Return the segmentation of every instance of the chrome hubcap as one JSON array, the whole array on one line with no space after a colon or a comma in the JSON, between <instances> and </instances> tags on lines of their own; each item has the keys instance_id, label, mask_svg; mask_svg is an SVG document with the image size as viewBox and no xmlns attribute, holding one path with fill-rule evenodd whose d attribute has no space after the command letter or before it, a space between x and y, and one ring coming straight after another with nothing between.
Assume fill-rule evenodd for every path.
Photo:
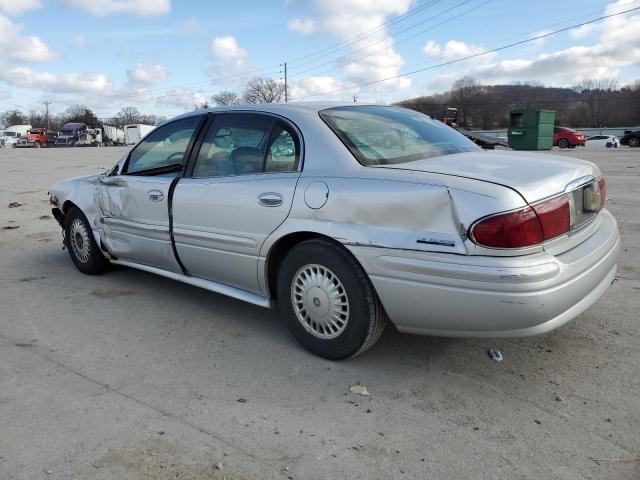
<instances>
[{"instance_id":1,"label":"chrome hubcap","mask_svg":"<svg viewBox=\"0 0 640 480\"><path fill-rule=\"evenodd\" d=\"M83 263L87 263L90 257L90 245L89 234L83 222L79 218L75 218L72 222L70 229L70 239L71 247L77 259Z\"/></svg>"},{"instance_id":2,"label":"chrome hubcap","mask_svg":"<svg viewBox=\"0 0 640 480\"><path fill-rule=\"evenodd\" d=\"M349 300L345 289L339 278L330 270L323 266L315 264L311 264L300 268L293 278L291 289L291 299L296 317L307 331L318 338L325 339L337 338L346 328L349 318Z\"/></svg>"}]
</instances>

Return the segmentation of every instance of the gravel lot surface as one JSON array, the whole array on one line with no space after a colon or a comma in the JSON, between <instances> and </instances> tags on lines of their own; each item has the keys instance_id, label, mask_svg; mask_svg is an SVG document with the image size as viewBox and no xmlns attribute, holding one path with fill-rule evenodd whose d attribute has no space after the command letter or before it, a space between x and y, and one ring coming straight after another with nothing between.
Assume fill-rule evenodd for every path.
<instances>
[{"instance_id":1,"label":"gravel lot surface","mask_svg":"<svg viewBox=\"0 0 640 480\"><path fill-rule=\"evenodd\" d=\"M640 149L553 152L593 160L605 171L609 192L608 206L619 221L623 243L617 279L605 295L582 316L552 334L524 339L447 339L403 335L390 328L374 348L358 358L337 363L315 358L299 347L274 312L136 270L118 267L99 277L86 276L77 271L62 248L60 230L50 213L46 189L58 179L104 170L117 161L124 148L0 150L0 388L0 479L309 479L470 478L531 479L640 479ZM363 398L348 391L355 383L366 386L371 395ZM486 351L498 348L505 360L492 362Z\"/></svg>"}]
</instances>

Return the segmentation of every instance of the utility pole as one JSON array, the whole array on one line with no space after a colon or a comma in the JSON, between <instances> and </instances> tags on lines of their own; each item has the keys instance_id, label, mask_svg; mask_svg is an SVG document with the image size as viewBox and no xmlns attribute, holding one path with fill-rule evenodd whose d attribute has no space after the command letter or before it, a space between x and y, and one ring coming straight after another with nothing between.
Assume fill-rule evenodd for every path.
<instances>
[{"instance_id":1,"label":"utility pole","mask_svg":"<svg viewBox=\"0 0 640 480\"><path fill-rule=\"evenodd\" d=\"M353 95L353 102L356 103L357 101L357 97L355 93Z\"/></svg>"},{"instance_id":2,"label":"utility pole","mask_svg":"<svg viewBox=\"0 0 640 480\"><path fill-rule=\"evenodd\" d=\"M287 64L285 61L284 66L284 89L285 103L288 102L288 88L287 69Z\"/></svg>"},{"instance_id":3,"label":"utility pole","mask_svg":"<svg viewBox=\"0 0 640 480\"><path fill-rule=\"evenodd\" d=\"M45 107L45 115L47 123L47 130L50 130L50 123L49 110L49 106L52 102L46 99L41 102Z\"/></svg>"}]
</instances>

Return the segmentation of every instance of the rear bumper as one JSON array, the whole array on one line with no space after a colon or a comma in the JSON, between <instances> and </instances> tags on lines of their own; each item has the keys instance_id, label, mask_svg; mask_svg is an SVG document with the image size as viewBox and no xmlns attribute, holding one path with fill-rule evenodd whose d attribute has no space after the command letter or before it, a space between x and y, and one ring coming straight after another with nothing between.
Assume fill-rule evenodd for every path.
<instances>
[{"instance_id":1,"label":"rear bumper","mask_svg":"<svg viewBox=\"0 0 640 480\"><path fill-rule=\"evenodd\" d=\"M482 337L507 337L537 335L556 329L585 311L604 293L615 277L620 241L616 222L607 211L602 211L602 225L586 240L570 250L556 256L545 252L519 257L485 257L427 253L365 247L351 247L352 251L367 272L390 318L401 332L443 336Z\"/></svg>"}]
</instances>

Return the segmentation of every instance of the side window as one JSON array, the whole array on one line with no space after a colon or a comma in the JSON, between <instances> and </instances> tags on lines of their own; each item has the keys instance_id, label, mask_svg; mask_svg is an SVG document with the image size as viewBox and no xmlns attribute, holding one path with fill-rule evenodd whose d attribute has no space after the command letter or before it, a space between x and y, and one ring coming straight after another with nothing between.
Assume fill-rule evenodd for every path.
<instances>
[{"instance_id":1,"label":"side window","mask_svg":"<svg viewBox=\"0 0 640 480\"><path fill-rule=\"evenodd\" d=\"M214 177L260 173L264 172L265 153L274 121L271 117L263 115L247 114L223 114L216 117L207 132L197 158L193 173L193 177Z\"/></svg>"},{"instance_id":2,"label":"side window","mask_svg":"<svg viewBox=\"0 0 640 480\"><path fill-rule=\"evenodd\" d=\"M298 165L300 153L300 149L298 137L291 129L291 128L282 122L277 121L274 127L269 148L267 152L267 157L265 167L265 172L284 172L295 171Z\"/></svg>"},{"instance_id":3,"label":"side window","mask_svg":"<svg viewBox=\"0 0 640 480\"><path fill-rule=\"evenodd\" d=\"M123 174L133 174L159 168L174 166L178 168L186 162L185 154L190 140L201 119L201 116L191 116L171 123L158 128L153 131L139 144L131 152Z\"/></svg>"}]
</instances>

